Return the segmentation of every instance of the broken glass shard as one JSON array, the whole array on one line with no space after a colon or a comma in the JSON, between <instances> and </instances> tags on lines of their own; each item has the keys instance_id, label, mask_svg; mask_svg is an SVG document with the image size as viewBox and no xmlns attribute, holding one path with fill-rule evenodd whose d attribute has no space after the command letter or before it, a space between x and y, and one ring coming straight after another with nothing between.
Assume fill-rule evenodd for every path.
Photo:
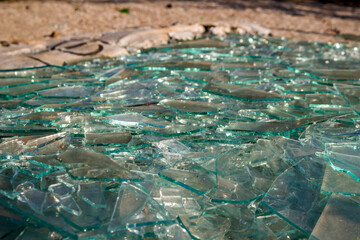
<instances>
[{"instance_id":1,"label":"broken glass shard","mask_svg":"<svg viewBox=\"0 0 360 240\"><path fill-rule=\"evenodd\" d=\"M335 144L329 143L325 145L325 152L327 157L330 164L334 169L334 170L346 172L348 174L354 179L360 183L360 158L359 154L360 150L360 147L358 143L349 143Z\"/></svg>"},{"instance_id":2,"label":"broken glass shard","mask_svg":"<svg viewBox=\"0 0 360 240\"><path fill-rule=\"evenodd\" d=\"M281 96L283 95L278 94L255 89L242 87L237 85L233 85L222 83L208 83L204 88L203 90L210 93L215 94L222 96L229 97L245 101L278 101L291 100L291 97Z\"/></svg>"}]
</instances>

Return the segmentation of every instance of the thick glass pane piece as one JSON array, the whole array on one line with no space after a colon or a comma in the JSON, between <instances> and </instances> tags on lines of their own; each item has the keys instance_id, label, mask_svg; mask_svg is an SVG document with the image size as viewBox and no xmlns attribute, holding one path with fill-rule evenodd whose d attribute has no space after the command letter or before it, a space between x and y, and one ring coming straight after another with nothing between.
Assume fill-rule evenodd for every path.
<instances>
[{"instance_id":1,"label":"thick glass pane piece","mask_svg":"<svg viewBox=\"0 0 360 240\"><path fill-rule=\"evenodd\" d=\"M317 148L313 145L308 143L295 140L284 137L274 137L275 142L279 145L289 159L291 159L295 162L296 162L306 156L313 155L322 150L318 148Z\"/></svg>"},{"instance_id":2,"label":"thick glass pane piece","mask_svg":"<svg viewBox=\"0 0 360 240\"><path fill-rule=\"evenodd\" d=\"M106 155L78 148L72 148L60 154L58 157L62 162L68 173L73 177L77 179L82 179L105 180L116 179L120 181L134 180L138 181L142 179L136 174L129 171L123 166L119 165L113 161Z\"/></svg>"},{"instance_id":3,"label":"thick glass pane piece","mask_svg":"<svg viewBox=\"0 0 360 240\"><path fill-rule=\"evenodd\" d=\"M266 194L262 201L263 204L273 212L286 220L307 235L310 235L326 204L327 200L327 196L320 193L321 182L323 175L324 167L321 165L308 159L304 159L295 165L286 170L284 173L277 178L270 189Z\"/></svg>"},{"instance_id":4,"label":"thick glass pane piece","mask_svg":"<svg viewBox=\"0 0 360 240\"><path fill-rule=\"evenodd\" d=\"M340 193L346 195L360 195L360 182L356 181L350 176L346 173L341 171L337 171L332 168L331 166L327 166L325 171L321 188L321 192L329 194L334 193Z\"/></svg>"},{"instance_id":5,"label":"thick glass pane piece","mask_svg":"<svg viewBox=\"0 0 360 240\"><path fill-rule=\"evenodd\" d=\"M359 99L360 93L360 87L356 86L340 84L336 84L335 87L344 99L352 108L355 111L359 114L360 112L360 97Z\"/></svg>"},{"instance_id":6,"label":"thick glass pane piece","mask_svg":"<svg viewBox=\"0 0 360 240\"><path fill-rule=\"evenodd\" d=\"M335 144L329 143L325 145L325 152L329 162L334 169L338 171L342 171L348 174L354 179L360 183L360 145L357 143L349 143Z\"/></svg>"},{"instance_id":7,"label":"thick glass pane piece","mask_svg":"<svg viewBox=\"0 0 360 240\"><path fill-rule=\"evenodd\" d=\"M141 114L137 113L127 113L123 114L113 115L108 117L108 121L110 124L117 125L134 127L139 126L150 126L160 128L165 128L169 123L165 121L157 121L150 118L146 117Z\"/></svg>"},{"instance_id":8,"label":"thick glass pane piece","mask_svg":"<svg viewBox=\"0 0 360 240\"><path fill-rule=\"evenodd\" d=\"M45 240L60 239L62 238L62 235L48 228L44 227L40 227L36 228L28 226L15 238L18 240L30 240L41 239Z\"/></svg>"},{"instance_id":9,"label":"thick glass pane piece","mask_svg":"<svg viewBox=\"0 0 360 240\"><path fill-rule=\"evenodd\" d=\"M43 192L33 188L31 188L22 192L19 196L19 200L20 200L27 203L34 211L40 214L42 214L43 210L43 206L45 201L47 197L47 193L45 192Z\"/></svg>"},{"instance_id":10,"label":"thick glass pane piece","mask_svg":"<svg viewBox=\"0 0 360 240\"><path fill-rule=\"evenodd\" d=\"M181 113L196 114L207 114L214 113L218 111L226 108L226 105L221 104L217 104L205 102L192 101L176 100L165 100L161 102L161 103L174 109Z\"/></svg>"},{"instance_id":11,"label":"thick glass pane piece","mask_svg":"<svg viewBox=\"0 0 360 240\"><path fill-rule=\"evenodd\" d=\"M60 207L65 211L70 213L71 214L78 216L82 214L82 210L80 208L77 203L71 195L68 195L61 198L60 199Z\"/></svg>"},{"instance_id":12,"label":"thick glass pane piece","mask_svg":"<svg viewBox=\"0 0 360 240\"><path fill-rule=\"evenodd\" d=\"M360 210L359 203L360 203L358 198L353 199L345 196L333 194L329 200L320 217L311 235L310 239L357 239L360 235Z\"/></svg>"},{"instance_id":13,"label":"thick glass pane piece","mask_svg":"<svg viewBox=\"0 0 360 240\"><path fill-rule=\"evenodd\" d=\"M144 70L158 70L162 71L167 70L183 70L204 71L210 71L211 69L211 64L213 63L206 61L207 62L199 61L169 61L165 62L153 62L141 64L139 64L136 68Z\"/></svg>"},{"instance_id":14,"label":"thick glass pane piece","mask_svg":"<svg viewBox=\"0 0 360 240\"><path fill-rule=\"evenodd\" d=\"M190 170L186 170L170 168L168 169L162 170L159 174L160 177L172 182L193 192L200 195L207 193L216 187L215 177L212 173L201 168L191 168Z\"/></svg>"},{"instance_id":15,"label":"thick glass pane piece","mask_svg":"<svg viewBox=\"0 0 360 240\"><path fill-rule=\"evenodd\" d=\"M65 97L74 98L85 97L90 95L94 92L94 88L92 87L73 86L71 87L60 87L47 90L40 91L37 93L41 96L46 97Z\"/></svg>"},{"instance_id":16,"label":"thick glass pane piece","mask_svg":"<svg viewBox=\"0 0 360 240\"><path fill-rule=\"evenodd\" d=\"M106 80L105 84L106 86L123 80L128 79L135 76L140 75L142 72L139 70L134 69L130 68L123 68L119 70L117 69L116 68L117 73L113 75L112 75L106 79L107 75L103 76ZM114 74L112 73L110 72L110 74ZM111 71L113 71L112 69Z\"/></svg>"},{"instance_id":17,"label":"thick glass pane piece","mask_svg":"<svg viewBox=\"0 0 360 240\"><path fill-rule=\"evenodd\" d=\"M126 144L130 142L132 138L131 134L126 132L105 132L103 133L86 133L85 135L85 139L86 143L91 144Z\"/></svg>"},{"instance_id":18,"label":"thick glass pane piece","mask_svg":"<svg viewBox=\"0 0 360 240\"><path fill-rule=\"evenodd\" d=\"M104 187L102 183L97 182L93 182L91 183L81 183L78 188L77 195L92 206L94 207L101 208L106 208L106 205L104 197Z\"/></svg>"},{"instance_id":19,"label":"thick glass pane piece","mask_svg":"<svg viewBox=\"0 0 360 240\"><path fill-rule=\"evenodd\" d=\"M58 195L59 196L65 196L73 193L76 190L72 187L70 187L63 183L55 183L57 184L53 184L48 187L48 190L54 194Z\"/></svg>"},{"instance_id":20,"label":"thick glass pane piece","mask_svg":"<svg viewBox=\"0 0 360 240\"><path fill-rule=\"evenodd\" d=\"M204 88L203 90L210 93L215 94L222 96L229 97L245 101L280 101L289 100L292 98L290 97L282 96L282 95L275 93L268 92L256 89L248 88L241 87L237 85L233 85L222 83L208 83Z\"/></svg>"},{"instance_id":21,"label":"thick glass pane piece","mask_svg":"<svg viewBox=\"0 0 360 240\"><path fill-rule=\"evenodd\" d=\"M123 183L120 188L108 229L109 232L113 232L125 229L131 227L143 226L161 224L170 224L175 222L175 219L167 214L167 213L149 194L145 192L141 189L131 184Z\"/></svg>"},{"instance_id":22,"label":"thick glass pane piece","mask_svg":"<svg viewBox=\"0 0 360 240\"><path fill-rule=\"evenodd\" d=\"M206 39L201 39L197 40L189 41L182 42L177 44L164 46L164 48L176 49L199 48L219 48L228 47L230 46L229 42L222 41L214 39L204 38Z\"/></svg>"},{"instance_id":23,"label":"thick glass pane piece","mask_svg":"<svg viewBox=\"0 0 360 240\"><path fill-rule=\"evenodd\" d=\"M232 122L229 126L225 127L226 130L239 131L249 131L261 133L276 133L274 134L290 133L295 131L302 130L300 128L308 124L312 123L326 120L340 115L331 115L327 116L325 115L323 116L316 116L307 118L303 118L291 120L286 120L280 121L274 120L259 122Z\"/></svg>"}]
</instances>

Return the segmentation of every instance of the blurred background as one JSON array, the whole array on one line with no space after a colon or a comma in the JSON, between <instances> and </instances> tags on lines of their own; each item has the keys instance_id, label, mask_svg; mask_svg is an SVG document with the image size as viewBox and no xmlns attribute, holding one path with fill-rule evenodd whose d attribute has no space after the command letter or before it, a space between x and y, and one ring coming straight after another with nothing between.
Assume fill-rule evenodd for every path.
<instances>
[{"instance_id":1,"label":"blurred background","mask_svg":"<svg viewBox=\"0 0 360 240\"><path fill-rule=\"evenodd\" d=\"M158 0L154 1L136 0L74 0L70 1L52 0L30 0L26 1L12 0L0 0L0 41L7 43L35 43L39 41L73 35L88 35L95 36L99 33L117 31L132 28L154 28L182 24L196 24L211 25L218 22L228 23L241 22L249 22L270 29L274 36L294 39L326 42L343 41L350 39L356 40L360 32L360 2L356 1L321 0L307 0L303 1L293 0L282 1L270 0L254 0L250 1L240 0L209 0L205 1L185 0L168 1Z\"/></svg>"}]
</instances>

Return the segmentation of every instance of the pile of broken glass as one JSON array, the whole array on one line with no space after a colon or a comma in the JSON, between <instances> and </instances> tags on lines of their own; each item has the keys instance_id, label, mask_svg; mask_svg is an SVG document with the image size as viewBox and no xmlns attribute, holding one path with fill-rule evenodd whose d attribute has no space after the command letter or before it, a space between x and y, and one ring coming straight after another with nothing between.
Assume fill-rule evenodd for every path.
<instances>
[{"instance_id":1,"label":"pile of broken glass","mask_svg":"<svg viewBox=\"0 0 360 240\"><path fill-rule=\"evenodd\" d=\"M360 47L355 45L297 42L284 39L244 35L229 35L222 39L209 38L167 45L149 49L116 59L97 59L69 66L49 66L31 69L18 69L0 72L0 235L4 239L245 239L359 239L360 232Z\"/></svg>"}]
</instances>

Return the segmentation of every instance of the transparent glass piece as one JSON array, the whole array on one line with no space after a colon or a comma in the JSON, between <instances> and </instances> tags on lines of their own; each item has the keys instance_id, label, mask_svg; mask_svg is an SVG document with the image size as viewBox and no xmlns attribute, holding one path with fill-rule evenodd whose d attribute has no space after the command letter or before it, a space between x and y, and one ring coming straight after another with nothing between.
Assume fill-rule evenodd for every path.
<instances>
[{"instance_id":1,"label":"transparent glass piece","mask_svg":"<svg viewBox=\"0 0 360 240\"><path fill-rule=\"evenodd\" d=\"M335 170L340 171L346 172L348 174L354 179L360 183L360 155L359 157L360 149L360 145L357 143L345 143L339 144L341 143L332 144L334 143L325 144L325 152L328 160L330 164Z\"/></svg>"},{"instance_id":2,"label":"transparent glass piece","mask_svg":"<svg viewBox=\"0 0 360 240\"><path fill-rule=\"evenodd\" d=\"M148 127L144 127L142 128L142 132L153 135L156 135L164 137L178 137L184 135L188 135L200 132L206 129L205 127L188 125L169 125L164 128Z\"/></svg>"},{"instance_id":3,"label":"transparent glass piece","mask_svg":"<svg viewBox=\"0 0 360 240\"><path fill-rule=\"evenodd\" d=\"M217 40L218 39L214 39L204 38L206 39L201 39L189 41L181 42L177 44L163 46L164 48L175 49L203 48L221 48L228 47L230 46L229 42Z\"/></svg>"},{"instance_id":4,"label":"transparent glass piece","mask_svg":"<svg viewBox=\"0 0 360 240\"><path fill-rule=\"evenodd\" d=\"M360 235L360 213L359 200L358 198L354 199L344 196L333 194L330 198L325 207L312 233L310 239L355 239Z\"/></svg>"},{"instance_id":5,"label":"transparent glass piece","mask_svg":"<svg viewBox=\"0 0 360 240\"><path fill-rule=\"evenodd\" d=\"M208 194L212 202L221 203L244 203L252 201L262 196L264 192L254 187L253 182L251 176L247 176L248 180L243 176L238 176L238 179L234 180L225 179L220 177L218 177L216 190ZM262 184L257 183L260 185ZM261 188L261 186L258 187Z\"/></svg>"},{"instance_id":6,"label":"transparent glass piece","mask_svg":"<svg viewBox=\"0 0 360 240\"><path fill-rule=\"evenodd\" d=\"M322 183L321 190L324 193L329 194L334 193L338 193L346 195L360 195L360 183L356 181L350 176L346 173L339 171L334 170L331 166L327 166L325 170L325 171Z\"/></svg>"},{"instance_id":7,"label":"transparent glass piece","mask_svg":"<svg viewBox=\"0 0 360 240\"><path fill-rule=\"evenodd\" d=\"M139 70L131 68L123 68L115 74L108 78L106 80L105 84L106 86L117 82L120 81L127 79L129 79L136 76L140 75L142 72Z\"/></svg>"},{"instance_id":8,"label":"transparent glass piece","mask_svg":"<svg viewBox=\"0 0 360 240\"><path fill-rule=\"evenodd\" d=\"M70 86L72 87L59 87L47 90L40 91L37 93L41 96L46 97L62 97L75 98L86 97L92 95L94 92L94 87L74 86Z\"/></svg>"},{"instance_id":9,"label":"transparent glass piece","mask_svg":"<svg viewBox=\"0 0 360 240\"><path fill-rule=\"evenodd\" d=\"M166 228L164 232L160 232L159 228L155 228L158 230L157 233L157 237L159 237L159 239L171 239L178 240L176 239L183 240L189 240L193 239L191 237L184 228L180 227L180 225L178 224L174 224L167 227L166 226L162 226L162 228Z\"/></svg>"},{"instance_id":10,"label":"transparent glass piece","mask_svg":"<svg viewBox=\"0 0 360 240\"><path fill-rule=\"evenodd\" d=\"M65 196L60 198L60 206L63 210L68 212L74 215L78 216L82 214L82 211L74 199L71 195L67 195Z\"/></svg>"},{"instance_id":11,"label":"transparent glass piece","mask_svg":"<svg viewBox=\"0 0 360 240\"><path fill-rule=\"evenodd\" d=\"M113 161L106 155L78 148L72 148L60 154L58 157L62 162L68 173L73 177L77 179L81 179L104 180L116 179L122 181L133 180L138 181L142 180L139 176L129 171L123 167L119 165Z\"/></svg>"},{"instance_id":12,"label":"transparent glass piece","mask_svg":"<svg viewBox=\"0 0 360 240\"><path fill-rule=\"evenodd\" d=\"M317 148L314 146L310 144L303 142L291 139L284 137L280 137L280 136L274 138L275 142L279 145L284 152L288 158L294 160L295 162L306 156L313 155L317 152L321 151L321 149Z\"/></svg>"},{"instance_id":13,"label":"transparent glass piece","mask_svg":"<svg viewBox=\"0 0 360 240\"><path fill-rule=\"evenodd\" d=\"M210 114L226 108L226 105L210 103L206 102L191 101L177 100L165 100L161 102L161 103L174 109L181 113L196 114Z\"/></svg>"},{"instance_id":14,"label":"transparent glass piece","mask_svg":"<svg viewBox=\"0 0 360 240\"><path fill-rule=\"evenodd\" d=\"M124 229L133 227L150 225L161 224L170 224L175 222L174 218L168 215L164 209L153 199L147 193L136 187L132 185L127 183L123 183L120 188L119 193L117 198L112 216L108 227L108 231L111 232L119 231Z\"/></svg>"},{"instance_id":15,"label":"transparent glass piece","mask_svg":"<svg viewBox=\"0 0 360 240\"><path fill-rule=\"evenodd\" d=\"M50 229L46 227L42 227L36 228L28 226L16 237L16 240L34 240L38 239L49 240L58 240L62 239L62 235L57 232Z\"/></svg>"},{"instance_id":16,"label":"transparent glass piece","mask_svg":"<svg viewBox=\"0 0 360 240\"><path fill-rule=\"evenodd\" d=\"M215 177L212 173L201 168L193 168L189 170L185 170L169 168L159 172L159 176L178 185L195 193L201 195L207 193L216 187Z\"/></svg>"},{"instance_id":17,"label":"transparent glass piece","mask_svg":"<svg viewBox=\"0 0 360 240\"><path fill-rule=\"evenodd\" d=\"M306 102L308 103L310 107L322 107L331 106L335 107L344 106L348 105L346 103L340 95L328 94L307 94L305 97Z\"/></svg>"},{"instance_id":18,"label":"transparent glass piece","mask_svg":"<svg viewBox=\"0 0 360 240\"><path fill-rule=\"evenodd\" d=\"M320 193L321 183L324 171L324 167L321 165L308 159L304 159L288 169L274 181L272 186L261 202L274 213L278 215L297 228L309 237L326 204L328 197Z\"/></svg>"},{"instance_id":19,"label":"transparent glass piece","mask_svg":"<svg viewBox=\"0 0 360 240\"><path fill-rule=\"evenodd\" d=\"M123 114L113 115L108 117L108 121L110 124L117 125L134 127L141 126L148 126L160 128L165 128L169 123L165 121L157 121L150 118L146 117L141 114L137 113L125 113L127 114Z\"/></svg>"},{"instance_id":20,"label":"transparent glass piece","mask_svg":"<svg viewBox=\"0 0 360 240\"><path fill-rule=\"evenodd\" d=\"M359 140L360 135L358 131L353 124L345 124L339 121L329 121L327 122L314 124L309 126L302 134L301 140L309 142L315 146L325 150L325 143L330 143L355 142Z\"/></svg>"},{"instance_id":21,"label":"transparent glass piece","mask_svg":"<svg viewBox=\"0 0 360 240\"><path fill-rule=\"evenodd\" d=\"M40 90L58 86L58 82L51 82L49 83L37 83L24 86L19 86L8 88L4 88L0 89L0 96L3 97L14 98L18 98L26 96L34 96L34 92Z\"/></svg>"},{"instance_id":22,"label":"transparent glass piece","mask_svg":"<svg viewBox=\"0 0 360 240\"><path fill-rule=\"evenodd\" d=\"M107 132L103 133L86 133L85 135L85 139L86 143L91 144L126 144L130 142L132 138L131 134L126 132L113 132L105 133Z\"/></svg>"},{"instance_id":23,"label":"transparent glass piece","mask_svg":"<svg viewBox=\"0 0 360 240\"><path fill-rule=\"evenodd\" d=\"M183 70L204 71L210 71L211 69L211 62L203 61L167 61L165 62L152 62L140 64L136 66L136 69L147 70L155 70L159 71L172 70Z\"/></svg>"},{"instance_id":24,"label":"transparent glass piece","mask_svg":"<svg viewBox=\"0 0 360 240\"><path fill-rule=\"evenodd\" d=\"M26 147L23 140L25 139L17 137L12 137L14 138L4 139L0 144L0 156L15 155L17 155L23 152L26 148Z\"/></svg>"},{"instance_id":25,"label":"transparent glass piece","mask_svg":"<svg viewBox=\"0 0 360 240\"><path fill-rule=\"evenodd\" d=\"M17 193L13 190L15 190L12 183L12 176L7 176L6 172L4 177L3 173L4 175L3 171L2 174L0 176L0 194L1 194L11 199L13 199L17 197Z\"/></svg>"},{"instance_id":26,"label":"transparent glass piece","mask_svg":"<svg viewBox=\"0 0 360 240\"><path fill-rule=\"evenodd\" d=\"M278 94L255 89L241 87L237 85L233 85L222 83L208 83L204 88L203 90L210 93L216 94L222 96L229 97L245 101L280 101L289 100L292 98L290 97L283 96L279 94Z\"/></svg>"},{"instance_id":27,"label":"transparent glass piece","mask_svg":"<svg viewBox=\"0 0 360 240\"><path fill-rule=\"evenodd\" d=\"M168 140L164 140L157 143L156 146L164 152L182 154L190 152L190 148L185 145L179 141L174 139L170 139Z\"/></svg>"},{"instance_id":28,"label":"transparent glass piece","mask_svg":"<svg viewBox=\"0 0 360 240\"><path fill-rule=\"evenodd\" d=\"M25 202L36 212L40 214L42 214L44 206L45 201L47 197L47 193L33 188L29 188L31 189L24 190L21 194L20 192L19 199L20 201Z\"/></svg>"},{"instance_id":29,"label":"transparent glass piece","mask_svg":"<svg viewBox=\"0 0 360 240\"><path fill-rule=\"evenodd\" d=\"M360 113L359 99L360 87L356 86L347 85L341 84L335 84L335 87L338 92L339 92L346 102L347 103L352 107L352 109L358 113Z\"/></svg>"},{"instance_id":30,"label":"transparent glass piece","mask_svg":"<svg viewBox=\"0 0 360 240\"><path fill-rule=\"evenodd\" d=\"M67 132L62 132L60 133L46 136L29 140L26 144L27 148L25 152L35 152L38 154L45 154L56 153L64 150L68 147L70 140L70 136Z\"/></svg>"},{"instance_id":31,"label":"transparent glass piece","mask_svg":"<svg viewBox=\"0 0 360 240\"><path fill-rule=\"evenodd\" d=\"M55 183L57 184L53 184L48 187L48 190L53 193L57 195L62 196L68 195L73 193L76 190L72 187L70 187L66 185L63 183Z\"/></svg>"},{"instance_id":32,"label":"transparent glass piece","mask_svg":"<svg viewBox=\"0 0 360 240\"><path fill-rule=\"evenodd\" d=\"M101 208L106 208L106 203L104 197L104 188L102 183L94 182L90 182L92 183L81 183L78 188L77 195L92 206L94 207Z\"/></svg>"},{"instance_id":33,"label":"transparent glass piece","mask_svg":"<svg viewBox=\"0 0 360 240\"><path fill-rule=\"evenodd\" d=\"M232 122L229 126L225 127L226 130L239 131L251 131L261 133L270 133L279 134L290 133L295 131L302 130L300 128L308 124L329 119L338 115L332 115L324 116L316 116L307 118L303 118L291 120L285 120L279 121L273 120L261 122Z\"/></svg>"},{"instance_id":34,"label":"transparent glass piece","mask_svg":"<svg viewBox=\"0 0 360 240\"><path fill-rule=\"evenodd\" d=\"M298 230L278 216L274 214L267 214L269 213L258 216L256 219L259 229L259 237L266 239L293 239L306 238L304 234L301 234Z\"/></svg>"},{"instance_id":35,"label":"transparent glass piece","mask_svg":"<svg viewBox=\"0 0 360 240\"><path fill-rule=\"evenodd\" d=\"M309 83L305 85L303 84L296 85L278 84L276 87L287 93L294 93L307 94L326 93L331 93L335 90L331 87L326 85L314 84Z\"/></svg>"},{"instance_id":36,"label":"transparent glass piece","mask_svg":"<svg viewBox=\"0 0 360 240\"><path fill-rule=\"evenodd\" d=\"M196 239L216 239L220 237L225 235L225 233L229 230L230 226L230 220L226 216L211 214L206 214L206 213L197 218L194 218L183 216L178 217L181 226L185 228L192 237Z\"/></svg>"}]
</instances>

